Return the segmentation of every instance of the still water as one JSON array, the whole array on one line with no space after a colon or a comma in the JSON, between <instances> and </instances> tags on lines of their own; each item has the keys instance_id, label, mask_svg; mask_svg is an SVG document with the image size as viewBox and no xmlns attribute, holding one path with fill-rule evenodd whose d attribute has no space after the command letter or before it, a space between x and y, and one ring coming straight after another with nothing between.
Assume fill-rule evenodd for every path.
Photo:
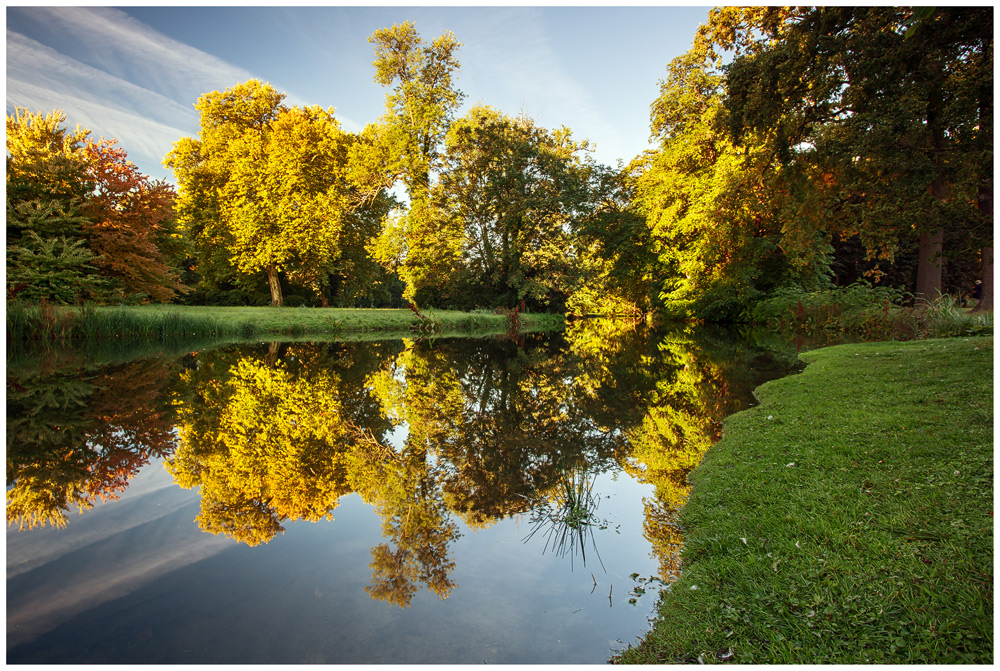
<instances>
[{"instance_id":1,"label":"still water","mask_svg":"<svg viewBox=\"0 0 1000 671\"><path fill-rule=\"evenodd\" d=\"M678 512L687 494L686 476L718 436L720 419L753 403L752 388L798 368L794 347L764 345L752 336L694 330L663 334L629 322L596 320L571 324L565 331L508 338L264 343L101 361L60 353L7 363L7 661L11 663L600 663L647 631L658 590L680 569Z\"/></svg>"}]
</instances>

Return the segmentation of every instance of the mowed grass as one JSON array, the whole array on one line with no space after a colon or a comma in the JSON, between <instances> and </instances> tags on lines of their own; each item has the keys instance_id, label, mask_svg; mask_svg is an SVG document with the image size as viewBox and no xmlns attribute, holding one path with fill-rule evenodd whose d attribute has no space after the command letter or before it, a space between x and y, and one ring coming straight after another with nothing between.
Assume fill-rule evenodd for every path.
<instances>
[{"instance_id":1,"label":"mowed grass","mask_svg":"<svg viewBox=\"0 0 1000 671\"><path fill-rule=\"evenodd\" d=\"M768 383L758 390L760 405L727 419L723 438L690 476L694 488L681 517L687 534L682 577L663 594L654 627L639 643L611 661L630 663L700 662L711 663L993 663L993 341L991 337L843 345L802 354L808 365L801 374Z\"/></svg>"}]
</instances>

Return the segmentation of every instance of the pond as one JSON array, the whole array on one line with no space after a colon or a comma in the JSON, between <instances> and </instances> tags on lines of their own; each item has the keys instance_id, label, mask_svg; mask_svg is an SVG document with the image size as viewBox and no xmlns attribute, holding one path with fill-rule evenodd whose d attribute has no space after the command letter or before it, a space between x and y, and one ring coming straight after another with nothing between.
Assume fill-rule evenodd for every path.
<instances>
[{"instance_id":1,"label":"pond","mask_svg":"<svg viewBox=\"0 0 1000 671\"><path fill-rule=\"evenodd\" d=\"M659 588L677 574L683 536L676 519L687 493L687 474L719 436L721 419L752 404L755 386L800 368L794 347L753 336L696 329L666 333L624 321L591 320L569 324L565 331L490 338L257 343L99 360L63 352L7 361L7 661L11 663L565 663L601 663L646 632Z\"/></svg>"}]
</instances>

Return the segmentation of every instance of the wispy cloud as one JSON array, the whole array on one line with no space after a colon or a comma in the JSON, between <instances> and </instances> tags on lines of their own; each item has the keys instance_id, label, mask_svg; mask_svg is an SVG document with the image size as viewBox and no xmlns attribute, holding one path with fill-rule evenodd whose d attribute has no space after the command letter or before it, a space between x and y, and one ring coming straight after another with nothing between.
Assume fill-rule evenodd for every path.
<instances>
[{"instance_id":1,"label":"wispy cloud","mask_svg":"<svg viewBox=\"0 0 1000 671\"><path fill-rule=\"evenodd\" d=\"M52 37L45 42L76 60L120 80L127 81L173 100L193 102L204 91L227 86L251 78L252 74L190 46L166 37L117 9L100 7L33 7L17 9L19 20L43 26L46 33Z\"/></svg>"},{"instance_id":2,"label":"wispy cloud","mask_svg":"<svg viewBox=\"0 0 1000 671\"><path fill-rule=\"evenodd\" d=\"M90 129L96 137L116 137L137 163L142 160L144 171L159 176L162 171L151 172L179 137L197 132L198 120L196 112L190 104L186 106L150 90L135 85L73 60L37 42L7 31L7 111L16 106L44 112L56 109L65 111L70 126L78 124Z\"/></svg>"},{"instance_id":3,"label":"wispy cloud","mask_svg":"<svg viewBox=\"0 0 1000 671\"><path fill-rule=\"evenodd\" d=\"M116 137L143 171L158 178L168 174L159 164L178 138L198 132L198 116L192 105L203 92L223 89L254 77L251 73L152 30L119 10L99 7L21 7L7 10L16 13L18 22L35 28L47 45L7 28L7 111L17 106L40 111L64 110L70 125L80 124L91 129L95 136ZM302 104L289 94L289 104Z\"/></svg>"},{"instance_id":4,"label":"wispy cloud","mask_svg":"<svg viewBox=\"0 0 1000 671\"><path fill-rule=\"evenodd\" d=\"M553 128L568 122L576 139L600 140L600 158L610 163L613 150L619 148L619 132L614 120L607 117L591 86L579 80L570 73L552 35L547 32L545 14L542 8L496 8L487 15L477 14L475 25L464 25L462 39L465 45L459 55L463 63L462 86L469 94L471 100L500 107L507 114L517 114L523 110L527 116L536 118L542 126ZM503 91L504 100L490 100L489 96Z\"/></svg>"}]
</instances>

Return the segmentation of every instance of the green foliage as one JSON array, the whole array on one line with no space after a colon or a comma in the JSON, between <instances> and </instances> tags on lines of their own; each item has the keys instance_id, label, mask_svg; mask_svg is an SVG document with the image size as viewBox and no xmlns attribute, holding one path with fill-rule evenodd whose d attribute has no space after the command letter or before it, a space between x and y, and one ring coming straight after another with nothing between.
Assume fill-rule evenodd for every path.
<instances>
[{"instance_id":1,"label":"green foliage","mask_svg":"<svg viewBox=\"0 0 1000 671\"><path fill-rule=\"evenodd\" d=\"M660 146L632 164L634 208L647 220L662 279L661 297L668 319L745 320L755 304L779 287L794 285L807 292L822 289L840 266L832 242L859 241L866 257L852 264L876 282L883 278L889 264L915 256L917 277L909 277L905 266L889 269L893 281L902 273L907 287L926 297L940 293L942 264L951 285L992 241L991 186L992 166L992 13L980 8L942 8L921 12L910 8L784 7L725 7L712 9L688 53L671 62L659 96L651 105L651 133ZM941 255L941 230L948 249ZM836 279L853 283L857 275Z\"/></svg>"},{"instance_id":2,"label":"green foliage","mask_svg":"<svg viewBox=\"0 0 1000 671\"><path fill-rule=\"evenodd\" d=\"M164 161L174 172L181 187L177 208L179 223L193 241L199 262L199 272L210 281L224 282L238 276L251 277L263 271L267 274L273 305L282 304L282 289L278 274L284 270L290 282L312 287L317 295L326 296L329 277L345 248L363 246L361 239L350 240L345 225L372 227L363 215L351 216L352 202L346 167L349 142L331 111L317 107L291 108L282 105L284 96L268 85L254 80L202 96L196 105L203 117L199 139L182 138Z\"/></svg>"},{"instance_id":3,"label":"green foliage","mask_svg":"<svg viewBox=\"0 0 1000 671\"><path fill-rule=\"evenodd\" d=\"M918 237L945 230L961 231L979 247L992 241L991 220L977 207L977 194L993 172L982 160L992 153L992 68L992 12L978 8L939 8L919 19L927 28L915 34L906 29L917 19L912 7L820 7L786 11L765 24L750 10L747 22L728 34L718 30L715 36L723 47L742 43L743 50L726 68L726 111L734 139L742 145L751 132L750 144L764 143L795 174L811 175L795 186L803 202L813 202L799 226L804 230L828 230L860 235L870 257L892 261L897 252L915 247ZM932 296L940 292L940 279L924 285L937 261L926 255L918 268L917 292Z\"/></svg>"},{"instance_id":4,"label":"green foliage","mask_svg":"<svg viewBox=\"0 0 1000 671\"><path fill-rule=\"evenodd\" d=\"M993 334L993 319L992 312L986 312L970 311L961 307L957 301L950 295L944 295L932 301L924 301L916 307L922 324L921 335L928 337L953 337L988 333Z\"/></svg>"},{"instance_id":5,"label":"green foliage","mask_svg":"<svg viewBox=\"0 0 1000 671\"><path fill-rule=\"evenodd\" d=\"M513 119L492 108L478 105L451 126L447 139L446 166L435 194L440 209L451 213L458 225L462 249L464 291L489 301L491 305L512 305L524 300L533 308L561 311L573 284L573 276L580 261L571 232L588 203L591 162L586 155L587 143L574 142L567 128L551 131L536 126L533 121L524 117Z\"/></svg>"},{"instance_id":6,"label":"green foliage","mask_svg":"<svg viewBox=\"0 0 1000 671\"><path fill-rule=\"evenodd\" d=\"M380 122L386 127L385 137L390 138L391 158L398 162L393 172L401 175L412 201L425 200L430 186L430 174L436 169L440 148L453 116L464 96L453 84L452 79L460 65L455 54L461 45L452 33L446 32L426 46L411 22L406 22L375 31L368 41L375 47L375 81L385 87L393 87L386 97L386 113Z\"/></svg>"},{"instance_id":7,"label":"green foliage","mask_svg":"<svg viewBox=\"0 0 1000 671\"><path fill-rule=\"evenodd\" d=\"M7 248L7 280L10 291L23 300L44 301L67 304L75 303L86 297L103 296L109 284L97 275L93 263L94 256L86 246L84 240L69 240L63 236L44 239L31 229L15 243Z\"/></svg>"},{"instance_id":8,"label":"green foliage","mask_svg":"<svg viewBox=\"0 0 1000 671\"><path fill-rule=\"evenodd\" d=\"M805 291L797 287L788 287L778 290L754 307L752 317L755 322L783 330L804 331L827 330L836 331L874 338L881 336L891 336L894 324L904 313L903 303L911 298L908 294L891 288L874 287L864 281L845 287L838 287L817 291Z\"/></svg>"},{"instance_id":9,"label":"green foliage","mask_svg":"<svg viewBox=\"0 0 1000 671\"><path fill-rule=\"evenodd\" d=\"M242 307L225 308L201 306L94 306L87 304L80 307L54 306L44 301L39 306L13 299L7 303L7 342L25 343L66 342L98 343L158 341L210 336L222 339L236 339L267 334L285 336L310 334L314 337L343 337L347 334L394 333L398 337L408 336L419 321L409 309L331 309ZM503 315L440 310L428 313L440 335L503 334L510 330L509 319ZM518 317L522 331L560 330L563 325L563 316L521 312Z\"/></svg>"},{"instance_id":10,"label":"green foliage","mask_svg":"<svg viewBox=\"0 0 1000 671\"><path fill-rule=\"evenodd\" d=\"M578 250L575 287L567 302L567 311L580 314L624 315L651 311L658 302L659 287L657 257L650 229L635 205L635 177L625 168L614 169L601 165L590 166L588 202L575 222L575 245Z\"/></svg>"},{"instance_id":11,"label":"green foliage","mask_svg":"<svg viewBox=\"0 0 1000 671\"><path fill-rule=\"evenodd\" d=\"M81 210L93 184L88 178L85 145L87 131L78 129L72 134L62 126L66 116L55 112L43 116L18 108L13 115L7 115L6 204L6 258L8 297L19 295L26 299L70 303L102 296L109 284L99 278L94 264L95 256L88 246L82 230L87 221Z\"/></svg>"},{"instance_id":12,"label":"green foliage","mask_svg":"<svg viewBox=\"0 0 1000 671\"><path fill-rule=\"evenodd\" d=\"M139 172L113 140L91 141L89 130L77 128L72 134L63 127L65 116L60 112L43 115L18 108L7 119L7 259L8 295L62 303L90 300L116 302L149 298L166 302L182 290L171 254L181 251L171 236L170 214L173 189L164 183L152 182Z\"/></svg>"},{"instance_id":13,"label":"green foliage","mask_svg":"<svg viewBox=\"0 0 1000 671\"><path fill-rule=\"evenodd\" d=\"M752 320L776 329L798 333L813 334L819 332L840 333L867 339L905 339L967 335L992 331L992 317L962 309L952 297L945 295L933 301L919 300L911 308L912 296L902 291L885 287L874 287L864 281L853 285L809 292L792 286L779 290L753 307Z\"/></svg>"},{"instance_id":14,"label":"green foliage","mask_svg":"<svg viewBox=\"0 0 1000 671\"><path fill-rule=\"evenodd\" d=\"M721 124L723 79L706 53L696 48L669 64L667 79L661 82L661 96L653 105L653 135L660 140L660 147L634 166L636 208L645 216L665 279L661 295L668 318L737 321L754 302L771 289L792 280L822 275L826 257L813 253L791 258L781 247L783 227L793 220L783 209L784 199L774 183L779 174L762 145L748 138L746 148L737 148Z\"/></svg>"}]
</instances>

